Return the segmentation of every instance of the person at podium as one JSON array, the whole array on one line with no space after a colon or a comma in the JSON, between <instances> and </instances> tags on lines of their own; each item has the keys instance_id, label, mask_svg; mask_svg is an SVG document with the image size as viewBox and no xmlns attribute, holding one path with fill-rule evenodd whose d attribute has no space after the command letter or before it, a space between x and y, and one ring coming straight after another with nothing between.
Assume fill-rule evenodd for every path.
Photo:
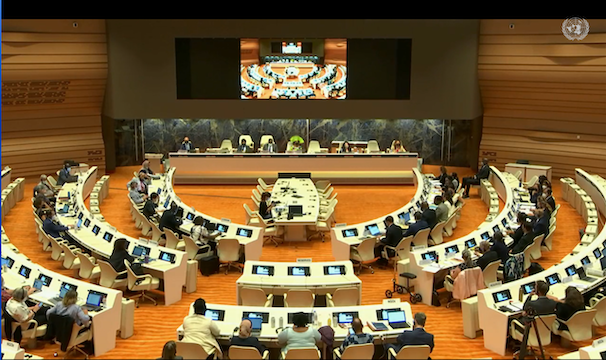
<instances>
[{"instance_id":1,"label":"person at podium","mask_svg":"<svg viewBox=\"0 0 606 360\"><path fill-rule=\"evenodd\" d=\"M180 150L184 150L189 152L189 151L193 150L193 146L191 142L187 136L185 136L183 141L180 147Z\"/></svg>"}]
</instances>

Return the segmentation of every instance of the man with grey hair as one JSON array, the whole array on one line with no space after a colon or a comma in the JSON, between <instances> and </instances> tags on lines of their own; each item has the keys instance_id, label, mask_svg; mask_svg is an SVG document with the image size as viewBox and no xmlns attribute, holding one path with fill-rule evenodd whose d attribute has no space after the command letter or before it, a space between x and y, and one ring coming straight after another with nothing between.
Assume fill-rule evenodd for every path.
<instances>
[{"instance_id":1,"label":"man with grey hair","mask_svg":"<svg viewBox=\"0 0 606 360\"><path fill-rule=\"evenodd\" d=\"M252 329L252 324L251 320L247 319L243 319L241 323L239 328L239 332L238 336L232 337L230 345L240 346L245 347L255 347L263 357L263 353L267 350L265 346L259 342L259 340L255 337L250 336Z\"/></svg>"},{"instance_id":2,"label":"man with grey hair","mask_svg":"<svg viewBox=\"0 0 606 360\"><path fill-rule=\"evenodd\" d=\"M129 195L135 204L143 204L147 199L148 195L140 193L137 188L137 183L133 181L129 183Z\"/></svg>"},{"instance_id":3,"label":"man with grey hair","mask_svg":"<svg viewBox=\"0 0 606 360\"><path fill-rule=\"evenodd\" d=\"M50 201L54 203L56 194L52 185L48 182L47 177L46 175L42 174L40 177L40 181L34 188L34 196L36 196L40 193L50 200Z\"/></svg>"},{"instance_id":4,"label":"man with grey hair","mask_svg":"<svg viewBox=\"0 0 606 360\"><path fill-rule=\"evenodd\" d=\"M398 353L402 347L410 345L428 345L430 348L430 352L432 352L434 347L434 335L425 331L426 316L423 312L419 312L414 315L413 331L406 330L397 337L397 345L391 344L385 344L387 352L391 347Z\"/></svg>"}]
</instances>

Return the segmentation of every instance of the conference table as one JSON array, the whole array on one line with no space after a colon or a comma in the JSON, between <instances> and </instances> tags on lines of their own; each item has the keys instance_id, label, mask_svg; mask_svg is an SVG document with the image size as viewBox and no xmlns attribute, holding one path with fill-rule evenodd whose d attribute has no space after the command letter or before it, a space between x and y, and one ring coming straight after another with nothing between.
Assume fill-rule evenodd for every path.
<instances>
[{"instance_id":1,"label":"conference table","mask_svg":"<svg viewBox=\"0 0 606 360\"><path fill-rule=\"evenodd\" d=\"M80 175L77 183L65 183L57 195L56 210L59 225L74 227L66 232L83 248L86 249L96 258L107 260L112 254L115 241L121 238L126 239L128 243L128 250L131 254L136 246L141 246L147 249L148 256L155 261L142 264L143 271L162 280L161 289L164 293L165 306L170 305L180 300L182 296L182 290L185 285L187 268L187 256L185 252L160 246L155 242L145 239L136 239L120 232L108 223L100 220L92 214L87 208L84 201L89 195L96 182L97 167L93 166L86 173ZM68 210L66 214L60 214L67 204ZM83 220L78 228L79 220Z\"/></svg>"},{"instance_id":2,"label":"conference table","mask_svg":"<svg viewBox=\"0 0 606 360\"><path fill-rule=\"evenodd\" d=\"M244 265L243 273L236 282L236 292L238 304L242 303L240 292L245 287L261 288L268 294L281 296L291 289L309 289L316 295L323 295L331 293L340 288L357 288L359 292L359 299L361 299L361 290L362 282L355 274L351 261L315 262L280 262L246 261ZM338 270L333 274L329 273L333 269Z\"/></svg>"},{"instance_id":3,"label":"conference table","mask_svg":"<svg viewBox=\"0 0 606 360\"><path fill-rule=\"evenodd\" d=\"M244 248L246 260L259 260L261 256L263 243L264 229L260 227L251 226L233 223L227 218L218 219L201 212L186 204L178 197L174 191L173 185L176 169L172 166L165 175L159 179L152 179L152 184L148 186L149 194L160 191L159 211L170 207L170 204L174 202L179 208L183 209L183 222L179 229L190 235L193 224L193 220L197 217L201 217L214 224L216 228L220 228L222 234L215 239L218 242L225 238L237 239Z\"/></svg>"},{"instance_id":4,"label":"conference table","mask_svg":"<svg viewBox=\"0 0 606 360\"><path fill-rule=\"evenodd\" d=\"M308 237L307 230L307 226L315 226L318 220L320 208L320 197L317 189L313 181L308 178L281 178L274 184L271 195L271 200L276 202L272 212L275 225L284 227L284 241L307 241Z\"/></svg>"},{"instance_id":5,"label":"conference table","mask_svg":"<svg viewBox=\"0 0 606 360\"><path fill-rule=\"evenodd\" d=\"M6 166L3 170L2 168L1 177L1 188L0 190L4 190L11 182L11 173L12 169L10 167Z\"/></svg>"},{"instance_id":6,"label":"conference table","mask_svg":"<svg viewBox=\"0 0 606 360\"><path fill-rule=\"evenodd\" d=\"M505 171L514 174L519 171L523 172L520 177L521 181L527 182L535 176L539 177L543 175L551 182L552 174L552 166L536 165L526 164L510 163L505 164Z\"/></svg>"},{"instance_id":7,"label":"conference table","mask_svg":"<svg viewBox=\"0 0 606 360\"><path fill-rule=\"evenodd\" d=\"M436 180L429 179L417 169L412 168L414 183L417 188L416 192L410 202L397 210L375 219L360 223L351 225L345 224L339 224L331 229L331 243L333 256L337 261L350 259L350 247L359 245L363 241L374 237L377 239L386 232L386 228L384 221L387 216L392 216L396 224L402 227L407 228L402 219L407 215L414 223L414 212L420 209L421 202L426 201L432 203L435 196L439 193L435 190Z\"/></svg>"},{"instance_id":8,"label":"conference table","mask_svg":"<svg viewBox=\"0 0 606 360\"><path fill-rule=\"evenodd\" d=\"M258 340L268 348L279 348L277 341L280 330L287 327L292 327L292 318L295 313L306 313L310 323L316 329L325 326L331 326L334 331L334 347L339 347L350 331L346 324L340 325L335 323L335 316L338 321L340 313L341 319L354 317L359 317L365 325L369 323L383 323L388 330L380 331L374 331L365 326L364 332L372 334L374 338L374 344L380 346L383 342L382 337L389 343L395 343L398 335L406 331L411 331L413 324L413 315L410 304L406 302L401 302L397 299L387 299L381 304L356 306L303 308L297 307L258 307L212 304L207 304L207 316L213 319L220 329L220 334L217 339L221 345L227 346L235 330L244 318L257 317L262 317L262 328ZM393 311L403 311L409 327L405 329L393 329L383 317L386 313ZM184 335L183 324L177 330L177 338L182 339ZM193 314L193 302L190 306L188 315Z\"/></svg>"},{"instance_id":9,"label":"conference table","mask_svg":"<svg viewBox=\"0 0 606 360\"><path fill-rule=\"evenodd\" d=\"M575 286L584 294L604 285L606 278L600 264L600 260L606 239L606 226L591 242L583 246L575 253L565 256L560 263L534 275L479 291L477 297L478 304L479 326L483 331L484 347L501 355L505 355L507 339L509 318L519 316L520 296L522 304L528 295L526 285L530 286L538 280L542 280L551 284L549 294L561 299L565 297L565 289L569 286ZM606 209L606 186L595 179L596 178L579 168L575 169L576 184L588 193L592 193L592 198L598 208ZM569 275L572 268L578 268L585 267L587 275L596 279L593 283L580 280L577 275ZM513 308L508 303L510 298L513 302ZM500 309L506 305L509 309ZM606 215L603 211L601 215Z\"/></svg>"},{"instance_id":10,"label":"conference table","mask_svg":"<svg viewBox=\"0 0 606 360\"><path fill-rule=\"evenodd\" d=\"M103 308L98 311L89 311L93 324L92 329L93 335L92 339L94 346L94 356L100 356L115 348L116 344L116 332L120 330L122 310L122 291L108 288L85 281L63 275L52 271L32 262L13 245L3 232L2 237L2 259L6 265L2 267L3 286L12 289L27 285L32 286L35 279L41 279L43 283L42 290L29 296L33 301L40 302L52 307L51 299L58 296L62 284L66 283L75 287L78 294L77 305L84 305L89 293L104 297Z\"/></svg>"},{"instance_id":11,"label":"conference table","mask_svg":"<svg viewBox=\"0 0 606 360\"><path fill-rule=\"evenodd\" d=\"M418 168L418 153L354 154L343 154L323 153L319 154L265 153L183 153L173 152L168 154L171 167L175 167L178 171L175 177L175 184L256 184L259 177L271 184L278 177L279 173L290 173L303 172L310 173L314 181L321 180L329 180L334 184L413 184L412 168Z\"/></svg>"}]
</instances>

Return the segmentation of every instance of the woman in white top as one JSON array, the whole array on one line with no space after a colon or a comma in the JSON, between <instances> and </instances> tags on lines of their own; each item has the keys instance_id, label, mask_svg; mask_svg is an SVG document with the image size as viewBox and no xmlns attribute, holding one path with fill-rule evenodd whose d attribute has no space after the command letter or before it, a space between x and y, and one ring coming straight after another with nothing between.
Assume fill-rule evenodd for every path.
<instances>
[{"instance_id":1,"label":"woman in white top","mask_svg":"<svg viewBox=\"0 0 606 360\"><path fill-rule=\"evenodd\" d=\"M194 225L191 229L191 237L199 246L210 245L212 251L215 251L216 246L216 242L213 240L220 234L210 235L208 229L204 227L204 219L199 216L194 219Z\"/></svg>"},{"instance_id":2,"label":"woman in white top","mask_svg":"<svg viewBox=\"0 0 606 360\"><path fill-rule=\"evenodd\" d=\"M282 352L287 353L290 349L297 348L306 348L313 347L317 349L316 343L321 340L321 336L318 330L307 326L308 318L306 314L302 313L298 313L293 316L293 327L284 329L278 336L278 344L282 346Z\"/></svg>"},{"instance_id":3,"label":"woman in white top","mask_svg":"<svg viewBox=\"0 0 606 360\"><path fill-rule=\"evenodd\" d=\"M48 311L48 308L39 304L30 307L26 302L28 295L28 290L25 286L16 289L13 291L12 298L7 301L6 310L11 317L16 321L20 323L26 322L32 319L36 320L39 326L42 325L47 324L46 312Z\"/></svg>"}]
</instances>

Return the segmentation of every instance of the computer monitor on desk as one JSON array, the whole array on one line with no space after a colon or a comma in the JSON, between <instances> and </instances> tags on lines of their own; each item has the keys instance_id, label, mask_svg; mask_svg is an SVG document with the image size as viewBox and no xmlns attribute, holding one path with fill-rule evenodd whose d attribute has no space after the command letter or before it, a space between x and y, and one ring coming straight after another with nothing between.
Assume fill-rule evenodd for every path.
<instances>
[{"instance_id":1,"label":"computer monitor on desk","mask_svg":"<svg viewBox=\"0 0 606 360\"><path fill-rule=\"evenodd\" d=\"M372 225L368 225L364 228L373 236L377 236L381 234L381 232L377 224L370 224Z\"/></svg>"},{"instance_id":2,"label":"computer monitor on desk","mask_svg":"<svg viewBox=\"0 0 606 360\"><path fill-rule=\"evenodd\" d=\"M301 205L289 205L288 208L288 216L290 217L295 216L299 216L303 215L303 206Z\"/></svg>"},{"instance_id":3,"label":"computer monitor on desk","mask_svg":"<svg viewBox=\"0 0 606 360\"><path fill-rule=\"evenodd\" d=\"M205 317L212 319L210 320L219 321L224 321L225 311L223 310L207 309L205 313Z\"/></svg>"},{"instance_id":4,"label":"computer monitor on desk","mask_svg":"<svg viewBox=\"0 0 606 360\"><path fill-rule=\"evenodd\" d=\"M343 237L347 238L350 237L354 237L358 236L358 232L357 229L353 228L354 229L348 229L342 230L342 233Z\"/></svg>"},{"instance_id":5,"label":"computer monitor on desk","mask_svg":"<svg viewBox=\"0 0 606 360\"><path fill-rule=\"evenodd\" d=\"M288 275L291 276L310 276L310 267L306 266L289 266L288 269Z\"/></svg>"},{"instance_id":6,"label":"computer monitor on desk","mask_svg":"<svg viewBox=\"0 0 606 360\"><path fill-rule=\"evenodd\" d=\"M311 179L311 173L278 173L278 179L288 179L292 178L305 179Z\"/></svg>"}]
</instances>

